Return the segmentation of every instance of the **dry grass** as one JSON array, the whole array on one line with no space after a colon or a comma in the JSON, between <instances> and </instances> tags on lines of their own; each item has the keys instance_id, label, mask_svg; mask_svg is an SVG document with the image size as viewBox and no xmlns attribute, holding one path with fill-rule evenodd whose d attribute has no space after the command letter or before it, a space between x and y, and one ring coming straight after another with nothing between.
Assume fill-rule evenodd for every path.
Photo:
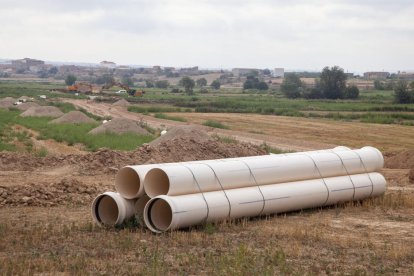
<instances>
[{"instance_id":1,"label":"dry grass","mask_svg":"<svg viewBox=\"0 0 414 276\"><path fill-rule=\"evenodd\" d=\"M34 208L24 207L0 209L0 274L68 273L73 274L223 274L245 275L264 274L391 274L398 271L408 275L414 273L414 239L412 214L414 213L414 193L388 192L384 197L356 203L260 218L246 219L206 225L187 230L155 235L144 229L130 226L114 229L99 228L90 221L89 206L77 208L56 207L51 209L38 207Z\"/></svg>"}]
</instances>

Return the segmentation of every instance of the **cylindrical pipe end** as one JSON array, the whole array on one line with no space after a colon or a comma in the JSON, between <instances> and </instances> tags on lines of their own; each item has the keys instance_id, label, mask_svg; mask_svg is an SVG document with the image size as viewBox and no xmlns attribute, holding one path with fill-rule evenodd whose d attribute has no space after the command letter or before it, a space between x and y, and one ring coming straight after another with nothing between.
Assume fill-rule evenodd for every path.
<instances>
[{"instance_id":1,"label":"cylindrical pipe end","mask_svg":"<svg viewBox=\"0 0 414 276\"><path fill-rule=\"evenodd\" d=\"M149 200L144 209L144 221L146 226L152 231L156 233L159 233L167 231L171 229L173 218L173 210L170 203L165 196L159 196Z\"/></svg>"},{"instance_id":2,"label":"cylindrical pipe end","mask_svg":"<svg viewBox=\"0 0 414 276\"><path fill-rule=\"evenodd\" d=\"M121 224L125 219L125 206L122 206L121 200L125 200L117 193L111 192L107 192L97 196L94 200L92 204L92 215L95 221L100 225L105 225L112 226Z\"/></svg>"},{"instance_id":3,"label":"cylindrical pipe end","mask_svg":"<svg viewBox=\"0 0 414 276\"><path fill-rule=\"evenodd\" d=\"M116 175L115 184L116 189L124 198L129 199L133 199L141 196L144 192L142 182L139 175L137 171L132 168L127 166L120 169Z\"/></svg>"},{"instance_id":4,"label":"cylindrical pipe end","mask_svg":"<svg viewBox=\"0 0 414 276\"><path fill-rule=\"evenodd\" d=\"M144 189L147 195L151 198L155 197L159 195L167 195L169 191L170 187L170 183L169 178L166 172L163 170L159 168L153 168L146 174L144 182Z\"/></svg>"}]
</instances>

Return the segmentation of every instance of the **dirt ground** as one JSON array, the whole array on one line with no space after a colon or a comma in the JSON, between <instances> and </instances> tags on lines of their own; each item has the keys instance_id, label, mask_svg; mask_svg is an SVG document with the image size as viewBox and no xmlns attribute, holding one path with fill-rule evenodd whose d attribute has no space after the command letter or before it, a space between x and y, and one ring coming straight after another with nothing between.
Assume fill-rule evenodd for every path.
<instances>
[{"instance_id":1,"label":"dirt ground","mask_svg":"<svg viewBox=\"0 0 414 276\"><path fill-rule=\"evenodd\" d=\"M348 204L258 218L230 221L157 235L136 225L127 225L117 228L100 228L93 223L90 213L90 202L100 192L114 189L114 180L117 170L124 165L220 158L265 154L264 150L251 144L226 143L220 140L201 140L189 137L143 146L131 152L121 152L103 149L92 154L78 150L71 153L55 146L56 151L44 158L28 154L0 152L0 273L9 275L58 274L239 274L245 275L264 274L339 274L343 275L384 274L414 275L414 182L409 180L410 170L414 168L412 153L414 146L412 127L392 126L336 122L268 116L260 117L231 114L178 114L195 122L214 119L231 126L231 130L219 130L203 127L210 133L238 137L243 141L267 142L280 148L291 145L292 150L327 148L334 145L361 146L368 143L385 151L386 168L382 171L388 182L388 189L384 197ZM124 107L111 108L103 104L92 104L86 109L99 115L136 119L142 115L127 112ZM154 125L176 126L181 123L144 116ZM247 129L254 120L255 129ZM264 132L259 134L247 131Z\"/></svg>"}]
</instances>

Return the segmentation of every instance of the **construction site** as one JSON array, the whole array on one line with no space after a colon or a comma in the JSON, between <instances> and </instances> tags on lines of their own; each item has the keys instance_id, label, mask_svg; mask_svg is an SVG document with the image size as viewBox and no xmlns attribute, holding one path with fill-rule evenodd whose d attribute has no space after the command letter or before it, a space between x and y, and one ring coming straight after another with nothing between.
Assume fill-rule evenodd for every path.
<instances>
[{"instance_id":1,"label":"construction site","mask_svg":"<svg viewBox=\"0 0 414 276\"><path fill-rule=\"evenodd\" d=\"M381 124L253 114L179 112L175 109L164 119L152 113L129 112L136 107L152 109L154 104L133 102L134 96L125 97L108 95L101 101L64 96L68 93L56 91L59 96L44 100L38 97L29 98L17 106L15 97L1 99L3 117L12 116L3 128L2 141L15 149L0 152L0 225L0 269L4 274L60 273L147 274L208 273L240 273L301 274L307 272L318 274L343 273L396 273L409 274L413 272L413 250L414 170L414 127L395 124ZM163 170L173 167L193 168L189 183L179 182L177 187L189 185L195 189L176 195L173 190L161 198L182 198L173 207L201 191L198 203L201 209L207 202L208 212L198 211L191 223L184 217L168 227L168 213L177 214L181 212L164 210L158 219L155 210L142 213L146 204L160 208L173 208L149 199L157 194L156 190L145 190L152 196L127 196L137 179L124 189L118 185L125 166L138 165L137 172L141 176L140 168L156 166ZM277 189L285 186L290 187L315 187L321 201L306 201L304 195L275 209L260 199L273 186ZM203 176L196 174L201 166L215 168L216 164L240 164L249 163L245 182L233 182L224 175L219 166L213 170L218 188L204 188ZM104 139L107 134L112 139L123 141L123 136L134 135L132 140L144 139L131 150L113 150L111 144L89 151L90 139ZM282 162L275 167L293 164L267 179L275 185L259 185L262 168L252 164L263 162ZM325 202L324 185L338 185L350 185L353 193ZM232 192L249 190L247 201L259 200L256 206L239 213ZM361 150L368 145L380 149L383 160L374 164ZM215 207L211 197L228 184L239 188L225 188L220 207ZM335 158L341 156L337 171L323 165L323 158ZM350 164L346 155L359 153L362 163ZM71 138L68 131L75 132L84 127L85 138ZM302 164L311 168L312 174L299 177ZM221 122L225 127L205 125L206 121ZM346 191L348 186L332 186L330 194L337 189ZM367 185L373 189L368 194L359 188ZM306 155L312 156L317 169L313 167ZM125 199L112 192L117 190L129 199ZM183 117L185 121L169 119L175 116ZM364 181L358 173L369 175ZM279 197L285 192L274 190ZM67 129L58 137L61 127ZM142 178L142 188L148 182ZM278 180L283 172L286 176Z\"/></svg>"}]
</instances>

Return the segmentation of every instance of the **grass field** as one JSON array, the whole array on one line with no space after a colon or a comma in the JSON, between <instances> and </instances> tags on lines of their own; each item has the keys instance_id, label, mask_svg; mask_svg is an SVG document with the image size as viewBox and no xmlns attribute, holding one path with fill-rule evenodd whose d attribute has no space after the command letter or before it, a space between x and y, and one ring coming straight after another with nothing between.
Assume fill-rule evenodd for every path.
<instances>
[{"instance_id":1,"label":"grass field","mask_svg":"<svg viewBox=\"0 0 414 276\"><path fill-rule=\"evenodd\" d=\"M107 133L92 135L88 134L88 132L99 125L98 123L88 124L47 124L53 118L41 117L19 117L20 112L15 110L9 111L0 108L0 150L15 150L13 143L14 137L18 138L10 128L14 125L20 125L33 130L39 133L38 139L53 139L58 142L65 142L69 145L73 145L79 143L84 145L87 150L94 151L102 147L119 150L132 150L144 143L151 141L154 137L132 134L133 133L119 134ZM62 104L59 108L70 110L71 104Z\"/></svg>"}]
</instances>

